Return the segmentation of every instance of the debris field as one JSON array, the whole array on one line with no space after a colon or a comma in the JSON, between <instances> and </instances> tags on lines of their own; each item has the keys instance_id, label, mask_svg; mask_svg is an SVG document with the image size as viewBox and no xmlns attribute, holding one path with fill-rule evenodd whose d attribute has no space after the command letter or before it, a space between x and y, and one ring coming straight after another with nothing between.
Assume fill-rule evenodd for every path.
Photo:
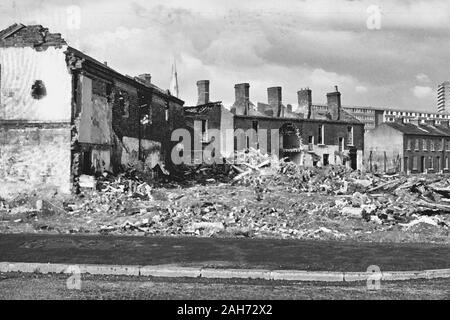
<instances>
[{"instance_id":1,"label":"debris field","mask_svg":"<svg viewBox=\"0 0 450 320\"><path fill-rule=\"evenodd\" d=\"M415 175L379 175L350 170L341 166L334 166L307 168L262 154L255 150L237 154L234 164L193 166L182 168L171 176L156 180L141 172L131 169L117 176L106 173L98 177L84 176L80 178L80 191L79 195L61 196L23 195L7 201L0 199L0 232L100 233L112 234L178 236L280 238L404 242L439 242L450 243L449 229L450 223L450 176L441 174Z\"/></svg>"}]
</instances>

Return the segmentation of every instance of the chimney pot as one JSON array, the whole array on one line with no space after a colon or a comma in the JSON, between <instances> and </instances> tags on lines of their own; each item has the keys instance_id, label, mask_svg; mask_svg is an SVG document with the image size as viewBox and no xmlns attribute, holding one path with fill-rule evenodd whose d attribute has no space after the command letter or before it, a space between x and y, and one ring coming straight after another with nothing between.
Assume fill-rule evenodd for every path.
<instances>
[{"instance_id":1,"label":"chimney pot","mask_svg":"<svg viewBox=\"0 0 450 320\"><path fill-rule=\"evenodd\" d=\"M198 96L198 100L197 105L201 105L209 103L209 80L199 80L198 82L197 80Z\"/></svg>"},{"instance_id":2,"label":"chimney pot","mask_svg":"<svg viewBox=\"0 0 450 320\"><path fill-rule=\"evenodd\" d=\"M331 119L334 120L340 120L341 108L341 95L339 91L337 91L337 86L335 86L336 91L335 92L327 93L327 103L328 109L331 115Z\"/></svg>"},{"instance_id":3,"label":"chimney pot","mask_svg":"<svg viewBox=\"0 0 450 320\"><path fill-rule=\"evenodd\" d=\"M151 74L146 73L144 74L139 74L137 78L147 86L150 86L151 82Z\"/></svg>"},{"instance_id":4,"label":"chimney pot","mask_svg":"<svg viewBox=\"0 0 450 320\"><path fill-rule=\"evenodd\" d=\"M249 96L249 87L250 87L249 83L242 83L238 84L235 84L234 89L235 87L235 101L234 106L236 109L242 109L242 114L244 115L248 115L249 113L249 107L250 103Z\"/></svg>"},{"instance_id":5,"label":"chimney pot","mask_svg":"<svg viewBox=\"0 0 450 320\"><path fill-rule=\"evenodd\" d=\"M298 101L298 105L300 110L304 115L305 119L310 119L312 114L312 91L308 88L304 88L297 92Z\"/></svg>"},{"instance_id":6,"label":"chimney pot","mask_svg":"<svg viewBox=\"0 0 450 320\"><path fill-rule=\"evenodd\" d=\"M268 104L272 107L274 114L276 117L280 117L282 112L281 107L282 109L282 88L280 87L271 87L267 89L268 95Z\"/></svg>"}]
</instances>

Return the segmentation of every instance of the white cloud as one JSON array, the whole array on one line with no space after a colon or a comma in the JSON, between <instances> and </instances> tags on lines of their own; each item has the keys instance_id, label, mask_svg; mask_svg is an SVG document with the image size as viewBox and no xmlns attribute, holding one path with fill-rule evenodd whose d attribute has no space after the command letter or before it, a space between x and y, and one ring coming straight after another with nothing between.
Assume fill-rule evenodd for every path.
<instances>
[{"instance_id":1,"label":"white cloud","mask_svg":"<svg viewBox=\"0 0 450 320\"><path fill-rule=\"evenodd\" d=\"M416 97L421 99L426 98L432 96L433 92L433 90L431 87L425 86L415 86L412 90L414 94Z\"/></svg>"},{"instance_id":2,"label":"white cloud","mask_svg":"<svg viewBox=\"0 0 450 320\"><path fill-rule=\"evenodd\" d=\"M443 40L450 36L450 0L404 0L398 1L376 0L382 11L381 30L369 31L366 26L368 15L366 9L375 1L319 0L247 0L211 1L197 0L119 0L76 1L81 8L81 29L67 33L66 7L73 4L73 0L44 0L42 9L30 0L15 1L17 8L12 10L13 0L6 0L0 6L1 29L16 21L27 23L37 22L50 27L52 32L62 32L67 41L100 61L107 61L111 67L128 74L151 73L154 83L164 88L169 85L172 57L176 54L181 97L188 105L196 102L196 80L208 78L211 82L211 97L231 104L234 99L234 83L250 82L252 101L267 101L266 88L277 84L283 87L283 101L296 104L296 91L302 87L311 86L315 102L326 101L325 94L338 85L345 104L385 105L416 109L433 106L433 91L430 79L447 79L448 73L442 66L447 62L450 43Z\"/></svg>"},{"instance_id":3,"label":"white cloud","mask_svg":"<svg viewBox=\"0 0 450 320\"><path fill-rule=\"evenodd\" d=\"M423 73L420 73L416 75L416 80L419 82L426 83L430 83L431 81L429 77L427 77L429 76Z\"/></svg>"},{"instance_id":4,"label":"white cloud","mask_svg":"<svg viewBox=\"0 0 450 320\"><path fill-rule=\"evenodd\" d=\"M366 93L368 91L367 87L359 85L355 87L355 91L358 93Z\"/></svg>"}]
</instances>

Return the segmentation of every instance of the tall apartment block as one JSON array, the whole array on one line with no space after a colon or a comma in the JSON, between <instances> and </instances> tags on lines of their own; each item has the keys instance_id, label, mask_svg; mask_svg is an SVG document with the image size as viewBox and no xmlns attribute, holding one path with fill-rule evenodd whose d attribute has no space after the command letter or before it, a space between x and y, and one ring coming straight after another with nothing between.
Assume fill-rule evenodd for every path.
<instances>
[{"instance_id":1,"label":"tall apartment block","mask_svg":"<svg viewBox=\"0 0 450 320\"><path fill-rule=\"evenodd\" d=\"M444 82L438 86L437 93L437 112L440 113L450 113L450 81L446 81Z\"/></svg>"}]
</instances>

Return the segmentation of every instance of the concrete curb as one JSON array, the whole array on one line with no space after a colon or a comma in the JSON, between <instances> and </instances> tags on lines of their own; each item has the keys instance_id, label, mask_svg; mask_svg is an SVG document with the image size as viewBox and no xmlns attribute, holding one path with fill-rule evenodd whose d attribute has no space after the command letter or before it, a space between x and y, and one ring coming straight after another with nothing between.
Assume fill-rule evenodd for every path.
<instances>
[{"instance_id":1,"label":"concrete curb","mask_svg":"<svg viewBox=\"0 0 450 320\"><path fill-rule=\"evenodd\" d=\"M387 281L394 281L424 279L450 278L450 269L442 269L415 271L387 271L377 275L373 273L357 272L338 272L318 271L284 270L244 269L220 269L196 267L154 266L108 265L68 264L38 263L20 263L0 262L0 272L4 273L11 272L32 273L49 274L47 273L66 274L71 274L78 273L83 274L104 275L144 276L177 278L181 277L219 279L252 279L294 281L335 282L344 282L367 281L370 275L372 279L377 279Z\"/></svg>"}]
</instances>

